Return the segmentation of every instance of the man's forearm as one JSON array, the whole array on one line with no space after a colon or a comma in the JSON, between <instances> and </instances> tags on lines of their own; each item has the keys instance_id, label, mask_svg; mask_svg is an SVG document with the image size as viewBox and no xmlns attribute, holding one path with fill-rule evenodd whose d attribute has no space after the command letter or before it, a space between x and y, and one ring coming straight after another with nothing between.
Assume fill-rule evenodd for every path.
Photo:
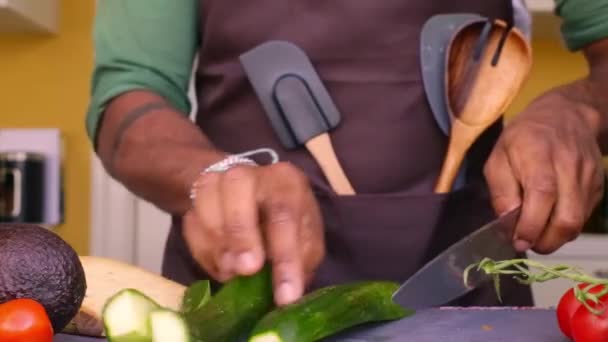
<instances>
[{"instance_id":1,"label":"man's forearm","mask_svg":"<svg viewBox=\"0 0 608 342\"><path fill-rule=\"evenodd\" d=\"M608 40L598 42L587 47L583 51L589 66L589 72L588 76L574 82L558 87L556 92L547 93L545 96L561 96L568 100L579 104L579 111L574 115L580 115L590 126L597 138L603 154L608 153L608 47Z\"/></svg>"},{"instance_id":2,"label":"man's forearm","mask_svg":"<svg viewBox=\"0 0 608 342\"><path fill-rule=\"evenodd\" d=\"M590 72L587 81L587 88L588 100L597 111L600 117L597 119L598 135L598 140L603 154L608 153L608 40L606 39L590 45L583 50L588 63Z\"/></svg>"},{"instance_id":3,"label":"man's forearm","mask_svg":"<svg viewBox=\"0 0 608 342\"><path fill-rule=\"evenodd\" d=\"M190 206L189 193L190 187L202 168L223 158L224 154L214 148L212 144L189 119L171 107L162 97L146 91L134 91L122 95L113 100L106 109L97 140L97 152L107 171L116 179L135 194L168 212L182 215Z\"/></svg>"}]
</instances>

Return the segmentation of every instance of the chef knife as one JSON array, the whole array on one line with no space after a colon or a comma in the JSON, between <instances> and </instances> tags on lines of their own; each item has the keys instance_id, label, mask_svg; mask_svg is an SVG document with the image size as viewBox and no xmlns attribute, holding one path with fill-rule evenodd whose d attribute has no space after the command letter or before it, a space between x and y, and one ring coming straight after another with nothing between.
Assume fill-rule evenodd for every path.
<instances>
[{"instance_id":1,"label":"chef knife","mask_svg":"<svg viewBox=\"0 0 608 342\"><path fill-rule=\"evenodd\" d=\"M444 305L468 293L493 278L474 270L470 274L466 285L464 282L464 272L467 267L480 261L485 258L489 258L497 260L511 259L517 257L517 252L514 248L512 239L515 227L522 207L518 207L482 227L454 244L432 260L406 281L402 285L393 295L393 300L404 307L417 310Z\"/></svg>"}]
</instances>

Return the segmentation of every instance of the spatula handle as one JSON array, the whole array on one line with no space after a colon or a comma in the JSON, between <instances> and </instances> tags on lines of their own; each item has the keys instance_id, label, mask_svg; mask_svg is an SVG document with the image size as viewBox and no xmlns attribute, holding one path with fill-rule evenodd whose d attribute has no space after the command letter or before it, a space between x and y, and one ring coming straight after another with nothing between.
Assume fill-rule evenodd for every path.
<instances>
[{"instance_id":1,"label":"spatula handle","mask_svg":"<svg viewBox=\"0 0 608 342\"><path fill-rule=\"evenodd\" d=\"M355 192L338 160L329 137L328 133L323 133L309 140L305 145L308 150L315 159L318 165L319 165L333 190L339 195L354 195Z\"/></svg>"}]
</instances>

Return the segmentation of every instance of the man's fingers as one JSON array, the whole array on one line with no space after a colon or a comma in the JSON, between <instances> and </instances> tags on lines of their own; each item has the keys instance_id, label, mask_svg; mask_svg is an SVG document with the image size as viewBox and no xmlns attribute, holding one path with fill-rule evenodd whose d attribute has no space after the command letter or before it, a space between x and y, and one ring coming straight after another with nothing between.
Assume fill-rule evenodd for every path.
<instances>
[{"instance_id":1,"label":"man's fingers","mask_svg":"<svg viewBox=\"0 0 608 342\"><path fill-rule=\"evenodd\" d=\"M591 152L589 157L584 162L582 168L582 189L587 190L586 199L588 204L587 207L586 218L588 218L596 208L603 198L605 193L605 186L606 176L603 165L601 152L599 150L596 146L597 150Z\"/></svg>"},{"instance_id":2,"label":"man's fingers","mask_svg":"<svg viewBox=\"0 0 608 342\"><path fill-rule=\"evenodd\" d=\"M200 179L195 201L195 212L201 229L186 228L184 232L190 246L194 246L192 253L199 264L219 281L226 281L236 275L251 275L258 271L268 259L272 264L275 302L280 305L291 303L301 297L304 292L305 285L320 263L324 255L324 246L321 215L306 179L297 169L286 163L280 163L267 167L252 168L246 167L239 167L231 169L224 173L209 173Z\"/></svg>"},{"instance_id":3,"label":"man's fingers","mask_svg":"<svg viewBox=\"0 0 608 342\"><path fill-rule=\"evenodd\" d=\"M515 178L514 171L510 164L509 159L502 145L498 145L491 154L484 168L484 172L489 188L494 208L499 216L521 205L521 194L519 181Z\"/></svg>"},{"instance_id":4,"label":"man's fingers","mask_svg":"<svg viewBox=\"0 0 608 342\"><path fill-rule=\"evenodd\" d=\"M556 176L551 163L535 162L533 167L525 170L523 182L524 186L524 196L521 215L515 233L516 247L522 251L534 246L542 234L550 219L557 197L558 193Z\"/></svg>"},{"instance_id":5,"label":"man's fingers","mask_svg":"<svg viewBox=\"0 0 608 342\"><path fill-rule=\"evenodd\" d=\"M182 225L182 233L191 255L194 260L212 277L219 280L221 277L219 269L213 254L213 245L209 243L211 239L207 238L197 214L191 211L184 215Z\"/></svg>"},{"instance_id":6,"label":"man's fingers","mask_svg":"<svg viewBox=\"0 0 608 342\"><path fill-rule=\"evenodd\" d=\"M575 160L576 153L567 151L563 149L556 152L555 163L555 171L557 186L557 200L550 220L547 227L537 242L534 249L537 253L547 254L551 253L560 248L563 244L576 238L585 222L586 216L585 210L587 203L580 184L582 177L581 163Z\"/></svg>"},{"instance_id":7,"label":"man's fingers","mask_svg":"<svg viewBox=\"0 0 608 342\"><path fill-rule=\"evenodd\" d=\"M268 237L268 248L273 268L273 278L277 304L281 305L290 303L298 298L303 293L303 272L298 243L298 234L299 229L297 216L298 214L294 209L292 204L283 200L268 203L266 209L266 234Z\"/></svg>"},{"instance_id":8,"label":"man's fingers","mask_svg":"<svg viewBox=\"0 0 608 342\"><path fill-rule=\"evenodd\" d=\"M264 263L264 257L263 241L259 227L258 212L256 197L256 178L254 170L250 167L238 167L229 170L223 175L221 183L223 218L223 236L227 247L222 256L222 268L236 274L243 275L251 275L260 270Z\"/></svg>"},{"instance_id":9,"label":"man's fingers","mask_svg":"<svg viewBox=\"0 0 608 342\"><path fill-rule=\"evenodd\" d=\"M195 209L199 223L200 236L192 234L191 239L197 239L197 241L191 241L190 243L206 250L199 255L198 262L204 267L207 272L213 271L207 268L217 268L215 279L222 281L227 280L233 276L232 272L221 267L222 257L227 247L224 240L222 228L224 224L221 200L220 184L221 176L215 173L209 173L199 179L198 184L198 188L195 201Z\"/></svg>"},{"instance_id":10,"label":"man's fingers","mask_svg":"<svg viewBox=\"0 0 608 342\"><path fill-rule=\"evenodd\" d=\"M287 164L277 164L271 168L274 179L270 182L265 183L262 205L264 216L264 229L267 245L267 252L273 268L273 277L275 301L278 305L288 304L298 299L304 293L305 276L303 266L303 257L301 253L300 236L302 218L306 203L304 183L300 182L299 175Z\"/></svg>"},{"instance_id":11,"label":"man's fingers","mask_svg":"<svg viewBox=\"0 0 608 342\"><path fill-rule=\"evenodd\" d=\"M326 252L325 247L325 239L321 214L320 210L312 197L310 203L305 207L309 209L301 218L300 232L299 241L301 257L303 261L303 265L304 273L311 277L323 260Z\"/></svg>"}]
</instances>

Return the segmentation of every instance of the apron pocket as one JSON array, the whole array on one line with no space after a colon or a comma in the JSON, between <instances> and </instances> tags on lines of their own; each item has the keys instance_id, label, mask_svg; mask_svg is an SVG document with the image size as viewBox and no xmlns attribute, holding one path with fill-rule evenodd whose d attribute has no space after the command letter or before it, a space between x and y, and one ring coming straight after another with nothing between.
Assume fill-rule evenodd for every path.
<instances>
[{"instance_id":1,"label":"apron pocket","mask_svg":"<svg viewBox=\"0 0 608 342\"><path fill-rule=\"evenodd\" d=\"M447 194L415 194L401 193L379 194L359 194L351 196L340 196L332 194L318 195L325 219L327 257L319 269L313 287L359 280L391 280L401 282L405 280L437 254L469 232L474 230L495 217L487 196L479 185L469 184L462 188Z\"/></svg>"}]
</instances>

